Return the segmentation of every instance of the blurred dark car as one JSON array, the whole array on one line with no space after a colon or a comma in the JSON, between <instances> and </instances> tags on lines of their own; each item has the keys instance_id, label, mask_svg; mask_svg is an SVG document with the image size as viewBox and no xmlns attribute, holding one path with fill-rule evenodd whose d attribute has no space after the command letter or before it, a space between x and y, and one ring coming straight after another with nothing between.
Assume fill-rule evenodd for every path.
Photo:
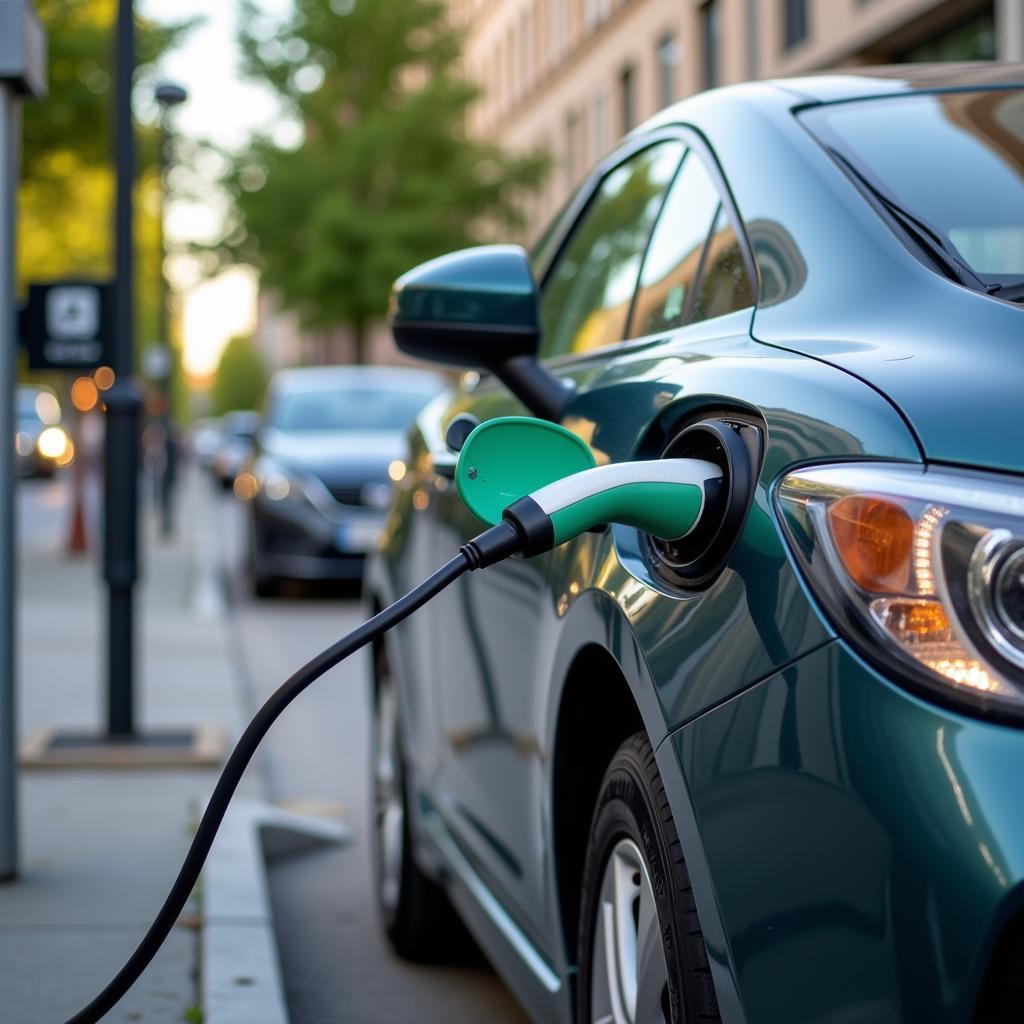
<instances>
[{"instance_id":1,"label":"blurred dark car","mask_svg":"<svg viewBox=\"0 0 1024 1024\"><path fill-rule=\"evenodd\" d=\"M60 424L61 416L60 404L52 390L45 387L19 386L16 395L15 457L18 475L25 477L51 477L58 467L70 461L71 444L67 434Z\"/></svg>"},{"instance_id":2,"label":"blurred dark car","mask_svg":"<svg viewBox=\"0 0 1024 1024\"><path fill-rule=\"evenodd\" d=\"M364 367L316 368L279 371L270 384L264 422L258 433L250 480L240 479L235 492L250 500L249 571L255 594L271 595L282 578L309 580L359 580L366 554L376 548L390 502L391 482L404 476L408 429L419 411L445 388L444 379L430 372L411 369Z\"/></svg>"},{"instance_id":3,"label":"blurred dark car","mask_svg":"<svg viewBox=\"0 0 1024 1024\"><path fill-rule=\"evenodd\" d=\"M255 435L260 425L260 414L254 411L236 411L225 414L221 421L221 436L211 461L211 468L214 476L225 490L231 490L239 473L252 456Z\"/></svg>"}]
</instances>

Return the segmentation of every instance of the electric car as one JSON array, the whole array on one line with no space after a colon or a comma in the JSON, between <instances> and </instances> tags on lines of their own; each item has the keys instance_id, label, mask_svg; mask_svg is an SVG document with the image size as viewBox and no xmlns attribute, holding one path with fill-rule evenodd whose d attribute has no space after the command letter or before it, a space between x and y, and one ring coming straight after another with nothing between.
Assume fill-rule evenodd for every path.
<instances>
[{"instance_id":1,"label":"electric car","mask_svg":"<svg viewBox=\"0 0 1024 1024\"><path fill-rule=\"evenodd\" d=\"M255 432L251 469L235 489L249 504L248 572L255 592L263 597L275 593L282 578L306 580L360 580L366 553L378 543L391 493L392 480L405 472L403 438L417 412L446 386L440 375L420 369L372 367L308 367L277 372L270 383L261 427Z\"/></svg>"},{"instance_id":2,"label":"electric car","mask_svg":"<svg viewBox=\"0 0 1024 1024\"><path fill-rule=\"evenodd\" d=\"M478 423L524 413L557 421L588 444L598 464L667 457L696 457L720 467L723 485L689 534L666 542L621 525L583 534L549 553L468 575L378 643L373 656L375 844L383 928L401 955L429 959L457 940L460 918L537 1022L1011 1022L1024 1015L1024 257L1024 66L948 65L876 69L724 88L680 102L635 131L587 179L534 250L487 246L430 262L397 282L390 317L404 351L467 369L456 392L427 406L410 435L411 452L367 586L375 605L385 606L427 575L481 529L451 485L459 450Z\"/></svg>"}]
</instances>

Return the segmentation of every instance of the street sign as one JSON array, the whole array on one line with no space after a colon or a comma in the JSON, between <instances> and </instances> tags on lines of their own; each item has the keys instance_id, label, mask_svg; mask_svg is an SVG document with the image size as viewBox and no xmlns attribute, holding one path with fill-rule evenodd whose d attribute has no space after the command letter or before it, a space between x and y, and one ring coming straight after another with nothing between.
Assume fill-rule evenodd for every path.
<instances>
[{"instance_id":1,"label":"street sign","mask_svg":"<svg viewBox=\"0 0 1024 1024\"><path fill-rule=\"evenodd\" d=\"M30 285L28 302L22 315L22 341L28 351L30 368L36 370L91 370L109 362L108 345L113 326L113 287L106 283L83 281L63 281Z\"/></svg>"}]
</instances>

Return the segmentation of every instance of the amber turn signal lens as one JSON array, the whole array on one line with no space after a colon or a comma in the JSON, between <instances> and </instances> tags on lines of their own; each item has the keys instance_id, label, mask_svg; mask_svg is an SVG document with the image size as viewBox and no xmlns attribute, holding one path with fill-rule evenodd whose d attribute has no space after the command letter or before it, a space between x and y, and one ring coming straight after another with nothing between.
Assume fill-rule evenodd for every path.
<instances>
[{"instance_id":1,"label":"amber turn signal lens","mask_svg":"<svg viewBox=\"0 0 1024 1024\"><path fill-rule=\"evenodd\" d=\"M863 589L875 593L905 593L910 585L914 531L913 522L905 509L891 501L879 498L851 495L832 503L828 511L829 523L838 553L848 573L855 583Z\"/></svg>"}]
</instances>

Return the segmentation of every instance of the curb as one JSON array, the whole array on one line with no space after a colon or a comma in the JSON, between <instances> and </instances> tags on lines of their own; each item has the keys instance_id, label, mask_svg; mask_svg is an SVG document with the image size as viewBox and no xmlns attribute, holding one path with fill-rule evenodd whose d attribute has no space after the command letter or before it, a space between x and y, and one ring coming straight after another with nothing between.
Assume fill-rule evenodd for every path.
<instances>
[{"instance_id":1,"label":"curb","mask_svg":"<svg viewBox=\"0 0 1024 1024\"><path fill-rule=\"evenodd\" d=\"M204 1024L289 1024L276 945L266 877L266 858L322 843L343 843L351 839L351 830L342 823L301 815L253 800L237 800L228 811L203 873L203 913L201 966Z\"/></svg>"}]
</instances>

